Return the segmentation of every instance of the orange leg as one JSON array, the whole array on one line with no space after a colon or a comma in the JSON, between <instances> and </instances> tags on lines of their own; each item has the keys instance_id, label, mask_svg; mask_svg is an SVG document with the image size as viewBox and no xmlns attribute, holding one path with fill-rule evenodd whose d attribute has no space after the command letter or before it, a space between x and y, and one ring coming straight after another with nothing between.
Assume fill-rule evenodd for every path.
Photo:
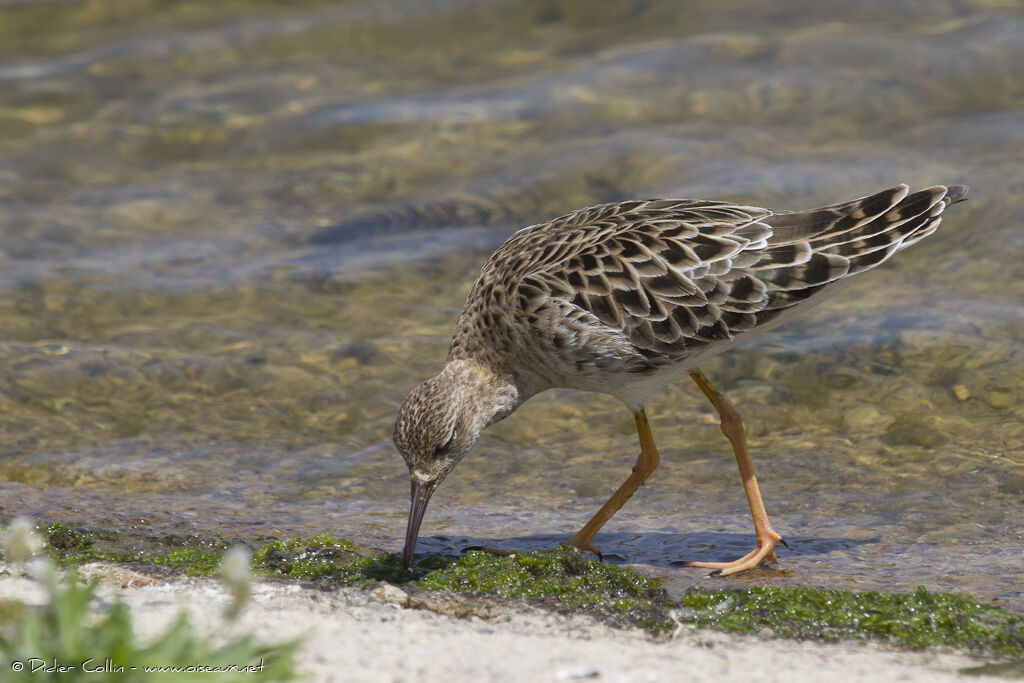
<instances>
[{"instance_id":1,"label":"orange leg","mask_svg":"<svg viewBox=\"0 0 1024 683\"><path fill-rule=\"evenodd\" d=\"M645 411L641 408L634 416L641 447L641 451L631 474L627 479L582 529L569 540L568 544L582 550L588 550L600 556L599 550L590 543L595 535L635 492L658 466L660 459L653 438Z\"/></svg>"},{"instance_id":2,"label":"orange leg","mask_svg":"<svg viewBox=\"0 0 1024 683\"><path fill-rule=\"evenodd\" d=\"M775 561L776 557L774 552L777 542L785 543L780 535L774 531L768 519L753 469L752 462L748 451L741 417L733 407L718 391L713 388L705 376L697 369L692 369L690 375L719 413L721 420L721 429L731 443L735 454L745 493L749 503L755 527L757 548L741 558L731 562L689 562L688 566L714 569L713 574L724 576L756 568L763 562Z\"/></svg>"}]
</instances>

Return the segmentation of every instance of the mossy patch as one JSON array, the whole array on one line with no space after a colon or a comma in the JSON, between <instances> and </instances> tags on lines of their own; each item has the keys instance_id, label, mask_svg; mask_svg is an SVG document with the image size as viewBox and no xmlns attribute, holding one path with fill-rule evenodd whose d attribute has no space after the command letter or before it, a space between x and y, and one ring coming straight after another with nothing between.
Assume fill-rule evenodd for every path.
<instances>
[{"instance_id":1,"label":"mossy patch","mask_svg":"<svg viewBox=\"0 0 1024 683\"><path fill-rule=\"evenodd\" d=\"M179 548L160 555L151 556L137 561L153 564L160 564L184 571L188 576L212 576L218 573L223 558L222 553L193 548Z\"/></svg>"},{"instance_id":2,"label":"mossy patch","mask_svg":"<svg viewBox=\"0 0 1024 683\"><path fill-rule=\"evenodd\" d=\"M405 583L416 577L417 573L404 569L400 555L393 553L370 555L356 549L350 541L337 538L327 533L321 533L309 539L290 539L283 541L272 541L258 548L253 555L253 568L265 575L294 579L318 580L322 582L348 586L364 586L377 582L384 581L395 584ZM436 568L454 561L436 556L426 562L427 567Z\"/></svg>"},{"instance_id":3,"label":"mossy patch","mask_svg":"<svg viewBox=\"0 0 1024 683\"><path fill-rule=\"evenodd\" d=\"M94 542L90 535L82 531L70 528L60 523L52 523L50 524L38 524L35 529L45 540L49 547L59 552L66 552L74 550L85 550L91 548Z\"/></svg>"},{"instance_id":4,"label":"mossy patch","mask_svg":"<svg viewBox=\"0 0 1024 683\"><path fill-rule=\"evenodd\" d=\"M967 675L983 676L997 676L1009 678L1024 678L1024 658L1013 661L998 663L991 663L979 666L961 669L959 673Z\"/></svg>"},{"instance_id":5,"label":"mossy patch","mask_svg":"<svg viewBox=\"0 0 1024 683\"><path fill-rule=\"evenodd\" d=\"M741 590L691 591L685 595L681 605L673 614L678 622L728 631L746 633L769 631L780 637L817 640L868 639L897 642L913 648L947 646L970 652L988 652L1019 657L1024 655L1024 618L961 594L933 593L921 588L912 593L855 592L806 588L779 588L755 587Z\"/></svg>"},{"instance_id":6,"label":"mossy patch","mask_svg":"<svg viewBox=\"0 0 1024 683\"><path fill-rule=\"evenodd\" d=\"M433 570L414 583L420 587L474 594L537 600L582 608L596 612L615 621L636 625L654 632L667 631L671 625L669 610L674 604L666 591L655 581L634 570L588 558L572 547L563 546L550 552L523 553L502 557L478 551L470 553L445 567Z\"/></svg>"},{"instance_id":7,"label":"mossy patch","mask_svg":"<svg viewBox=\"0 0 1024 683\"><path fill-rule=\"evenodd\" d=\"M316 580L331 584L364 586L381 581L399 585L409 583L428 590L447 590L464 594L526 599L562 607L569 606L598 613L618 622L627 622L655 631L664 631L672 625L667 611L674 605L667 593L654 581L633 570L587 558L574 548L563 547L551 552L525 553L502 557L480 552L471 552L459 559L434 554L407 571L402 565L399 554L363 555L350 542L322 533L314 538L270 542L254 552L254 567L270 575L296 579Z\"/></svg>"},{"instance_id":8,"label":"mossy patch","mask_svg":"<svg viewBox=\"0 0 1024 683\"><path fill-rule=\"evenodd\" d=\"M161 565L182 571L191 576L211 576L217 574L223 553L191 547L175 547L163 553L145 554L114 551L99 548L93 535L81 529L75 529L59 523L45 523L36 525L36 530L46 541L45 549L55 561L62 565L76 565L84 562L99 561Z\"/></svg>"},{"instance_id":9,"label":"mossy patch","mask_svg":"<svg viewBox=\"0 0 1024 683\"><path fill-rule=\"evenodd\" d=\"M634 570L595 560L567 546L550 552L522 553L503 557L475 551L458 558L439 555L428 556L407 571L397 553L372 554L348 541L325 533L312 538L271 541L254 550L253 565L257 574L282 578L312 580L327 586L369 586L383 581L429 591L442 590L465 595L523 599L544 607L598 615L617 624L641 627L661 635L677 624L734 632L823 641L846 639L885 641L914 648L945 646L976 654L996 655L1013 661L964 672L1018 676L1024 656L1024 617L960 594L932 593L922 588L907 594L795 588L691 589L677 602L655 581ZM99 549L92 534L58 524L38 525L50 554L64 564L96 560L163 565L192 575L205 576L216 574L223 556L212 543L203 548L176 546L157 554L123 553Z\"/></svg>"},{"instance_id":10,"label":"mossy patch","mask_svg":"<svg viewBox=\"0 0 1024 683\"><path fill-rule=\"evenodd\" d=\"M136 559L128 553L109 551L97 548L94 537L89 533L80 529L75 529L60 523L41 523L36 525L36 531L46 542L45 548L52 558L61 564L78 564L83 562L98 561L126 562Z\"/></svg>"},{"instance_id":11,"label":"mossy patch","mask_svg":"<svg viewBox=\"0 0 1024 683\"><path fill-rule=\"evenodd\" d=\"M267 574L291 578L314 579L337 584L366 586L379 581L480 596L526 599L546 607L575 608L583 612L604 616L619 624L639 626L655 633L664 633L677 623L732 632L772 634L778 637L824 641L848 639L885 641L915 648L942 645L973 653L997 654L1014 658L1024 657L1024 618L961 594L932 593L922 588L909 594L871 592L865 593L807 588L692 589L677 603L656 581L630 569L592 559L567 546L551 552L517 554L504 557L473 551L460 558L430 556L409 570L402 568L399 554L364 555L349 542L324 534L313 538L271 542L257 550L253 564Z\"/></svg>"}]
</instances>

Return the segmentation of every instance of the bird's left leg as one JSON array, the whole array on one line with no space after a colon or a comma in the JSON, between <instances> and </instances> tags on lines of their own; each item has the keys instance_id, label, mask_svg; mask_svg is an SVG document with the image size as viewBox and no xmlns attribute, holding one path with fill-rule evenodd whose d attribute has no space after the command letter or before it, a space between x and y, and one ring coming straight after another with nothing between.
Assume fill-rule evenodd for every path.
<instances>
[{"instance_id":1,"label":"bird's left leg","mask_svg":"<svg viewBox=\"0 0 1024 683\"><path fill-rule=\"evenodd\" d=\"M567 544L581 550L589 551L600 556L600 552L591 542L596 534L644 482L659 465L660 459L645 411L642 407L634 416L641 447L641 451L629 477L588 522L583 528L568 540ZM494 555L505 556L517 554L522 551L504 549L487 546L473 546L466 550L480 550ZM550 548L538 552L548 552L557 550L557 548Z\"/></svg>"},{"instance_id":2,"label":"bird's left leg","mask_svg":"<svg viewBox=\"0 0 1024 683\"><path fill-rule=\"evenodd\" d=\"M599 550L591 544L592 539L603 526L623 505L658 466L660 459L645 411L643 407L634 414L635 422L641 446L641 451L631 474L627 479L582 529L569 540L568 544L582 550L588 550L600 556Z\"/></svg>"},{"instance_id":3,"label":"bird's left leg","mask_svg":"<svg viewBox=\"0 0 1024 683\"><path fill-rule=\"evenodd\" d=\"M732 445L741 476L745 493L749 503L755 527L758 548L739 559L731 562L689 562L686 566L691 566L714 569L713 574L724 576L755 568L763 562L776 560L775 547L778 542L785 543L780 535L776 533L769 522L753 469L752 462L748 451L741 417L735 409L710 383L700 370L696 368L690 371L690 375L718 412L721 420L721 429Z\"/></svg>"}]
</instances>

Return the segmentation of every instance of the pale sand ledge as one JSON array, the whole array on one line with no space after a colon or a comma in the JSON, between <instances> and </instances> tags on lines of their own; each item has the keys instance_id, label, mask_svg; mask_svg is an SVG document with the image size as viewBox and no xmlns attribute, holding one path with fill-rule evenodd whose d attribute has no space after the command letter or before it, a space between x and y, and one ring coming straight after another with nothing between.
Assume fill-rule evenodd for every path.
<instances>
[{"instance_id":1,"label":"pale sand ledge","mask_svg":"<svg viewBox=\"0 0 1024 683\"><path fill-rule=\"evenodd\" d=\"M672 641L656 641L640 631L615 629L581 616L568 617L519 606L499 610L494 618L454 618L419 609L403 608L389 601L403 596L386 590L366 591L351 588L323 591L286 583L261 581L254 584L253 597L234 632L251 632L267 643L305 636L298 658L300 670L314 681L379 682L573 681L767 681L820 683L824 681L998 681L1006 679L959 676L957 669L978 664L977 660L949 651L908 652L862 643L815 644L688 630ZM226 634L221 614L229 599L216 580L186 578L156 579L117 565L90 564L81 573L101 578L100 598L111 602L118 594L131 607L138 634L145 639L162 632L182 607L189 610L193 624L206 632ZM37 583L5 574L0 579L0 597L39 604L45 595Z\"/></svg>"}]
</instances>

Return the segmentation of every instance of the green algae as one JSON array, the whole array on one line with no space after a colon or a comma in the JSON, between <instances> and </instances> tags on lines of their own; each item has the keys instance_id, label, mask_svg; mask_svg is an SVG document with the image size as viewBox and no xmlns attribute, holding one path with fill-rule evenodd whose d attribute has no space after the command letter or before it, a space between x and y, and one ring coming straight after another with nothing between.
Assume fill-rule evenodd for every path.
<instances>
[{"instance_id":1,"label":"green algae","mask_svg":"<svg viewBox=\"0 0 1024 683\"><path fill-rule=\"evenodd\" d=\"M308 539L275 540L262 545L253 552L253 569L262 576L315 581L324 586L355 586L364 588L383 582L430 591L448 591L462 595L523 600L548 609L580 611L622 626L637 626L657 635L668 633L675 625L803 640L875 640L917 649L939 646L1011 660L964 671L970 673L1019 676L1024 654L1024 617L960 594L934 593L921 588L912 593L856 592L811 588L773 587L709 590L693 588L676 601L657 581L631 569L593 559L566 545L552 551L498 556L476 550L458 558L433 554L406 570L398 553L371 553L347 540L324 532ZM196 577L216 574L223 556L218 550L174 546L165 552L147 555L99 550L92 534L60 524L41 524L36 528L47 540L47 552L64 565L98 560L164 566Z\"/></svg>"},{"instance_id":2,"label":"green algae","mask_svg":"<svg viewBox=\"0 0 1024 683\"><path fill-rule=\"evenodd\" d=\"M46 540L45 549L52 558L62 565L77 564L94 561L129 562L137 559L129 553L104 550L96 547L94 535L80 529L75 529L60 523L38 523L35 530Z\"/></svg>"},{"instance_id":3,"label":"green algae","mask_svg":"<svg viewBox=\"0 0 1024 683\"><path fill-rule=\"evenodd\" d=\"M855 592L823 589L754 587L740 590L689 591L673 614L677 622L741 633L769 632L779 637L816 640L867 639L895 642L917 649L933 646L946 646L970 652L987 652L1018 657L1024 655L1024 617L1007 612L996 606L981 603L967 595L929 592L922 587L912 593Z\"/></svg>"},{"instance_id":4,"label":"green algae","mask_svg":"<svg viewBox=\"0 0 1024 683\"><path fill-rule=\"evenodd\" d=\"M190 576L213 576L218 573L223 557L221 553L192 548L180 548L158 555L138 560L150 564L158 564L181 570Z\"/></svg>"},{"instance_id":5,"label":"green algae","mask_svg":"<svg viewBox=\"0 0 1024 683\"><path fill-rule=\"evenodd\" d=\"M72 551L85 551L93 547L93 540L91 536L83 531L71 528L59 523L51 523L49 524L36 524L36 530L46 541L47 546L58 552L65 553Z\"/></svg>"},{"instance_id":6,"label":"green algae","mask_svg":"<svg viewBox=\"0 0 1024 683\"><path fill-rule=\"evenodd\" d=\"M255 550L253 557L253 567L263 575L294 579L316 580L337 585L363 587L381 581L396 584L406 583L418 575L403 567L400 555L393 553L374 555L361 552L348 540L337 538L328 533L321 533L309 539L292 539L268 542ZM454 560L440 556L434 556L425 561L424 566L432 569L449 564Z\"/></svg>"},{"instance_id":7,"label":"green algae","mask_svg":"<svg viewBox=\"0 0 1024 683\"><path fill-rule=\"evenodd\" d=\"M638 626L656 634L665 634L675 624L740 633L754 633L801 640L876 640L918 649L934 646L945 646L972 653L1017 658L1024 656L1024 617L960 594L934 593L921 588L912 593L856 592L810 588L691 589L677 602L656 581L632 569L588 558L569 546L552 551L499 556L475 551L456 559L439 555L429 556L409 570L402 568L399 554L366 555L350 543L323 533L315 538L270 542L256 551L253 564L266 574L297 579L314 579L342 585L368 586L379 581L476 596L522 599L547 608L573 608L622 625Z\"/></svg>"},{"instance_id":8,"label":"green algae","mask_svg":"<svg viewBox=\"0 0 1024 683\"><path fill-rule=\"evenodd\" d=\"M545 553L521 553L502 557L478 551L471 552L443 569L431 572L415 583L421 587L438 590L449 590L507 597L540 598L558 598L570 604L597 602L610 595L614 606L624 610L629 608L629 598L647 593L658 588L656 584L634 570L621 568L584 557L574 549L564 546L554 551Z\"/></svg>"},{"instance_id":9,"label":"green algae","mask_svg":"<svg viewBox=\"0 0 1024 683\"><path fill-rule=\"evenodd\" d=\"M309 539L292 539L267 543L255 551L253 563L256 570L266 575L295 579L314 580L335 585L366 586L383 581L398 585L411 585L428 590L445 590L468 595L523 599L549 606L574 607L603 616L614 622L635 625L656 632L664 632L672 626L668 611L674 604L664 589L654 581L633 570L587 558L574 548L564 546L553 551L497 556L483 552L471 552L460 558L431 555L410 569L404 569L398 553L364 555L348 541L324 533Z\"/></svg>"},{"instance_id":10,"label":"green algae","mask_svg":"<svg viewBox=\"0 0 1024 683\"><path fill-rule=\"evenodd\" d=\"M538 600L549 605L555 603L577 607L595 612L616 622L639 626L653 632L664 632L671 626L669 611L673 603L666 590L655 581L634 570L587 558L574 548L564 545L550 552L520 553L502 557L478 551L471 552L447 566L430 572L414 583L420 587L435 590L447 590L478 595Z\"/></svg>"},{"instance_id":11,"label":"green algae","mask_svg":"<svg viewBox=\"0 0 1024 683\"><path fill-rule=\"evenodd\" d=\"M296 579L315 579L323 577L337 578L344 584L343 576L347 576L354 565L358 565L359 555L354 551L352 543L345 539L339 539L328 533L321 533L309 539L292 539L272 541L261 546L253 553L253 567L270 575Z\"/></svg>"},{"instance_id":12,"label":"green algae","mask_svg":"<svg viewBox=\"0 0 1024 683\"><path fill-rule=\"evenodd\" d=\"M1009 678L1024 678L1024 658L1013 661L998 663L991 663L979 666L961 669L959 673L967 675L986 676L997 676Z\"/></svg>"},{"instance_id":13,"label":"green algae","mask_svg":"<svg viewBox=\"0 0 1024 683\"><path fill-rule=\"evenodd\" d=\"M107 550L97 547L95 536L81 529L75 529L59 523L41 523L36 525L36 530L46 541L45 549L52 559L64 566L80 564L85 562L100 561L123 563L138 563L164 566L181 571L190 576L213 576L218 572L222 558L221 552L191 547L173 547L163 553L151 554L135 553Z\"/></svg>"}]
</instances>

